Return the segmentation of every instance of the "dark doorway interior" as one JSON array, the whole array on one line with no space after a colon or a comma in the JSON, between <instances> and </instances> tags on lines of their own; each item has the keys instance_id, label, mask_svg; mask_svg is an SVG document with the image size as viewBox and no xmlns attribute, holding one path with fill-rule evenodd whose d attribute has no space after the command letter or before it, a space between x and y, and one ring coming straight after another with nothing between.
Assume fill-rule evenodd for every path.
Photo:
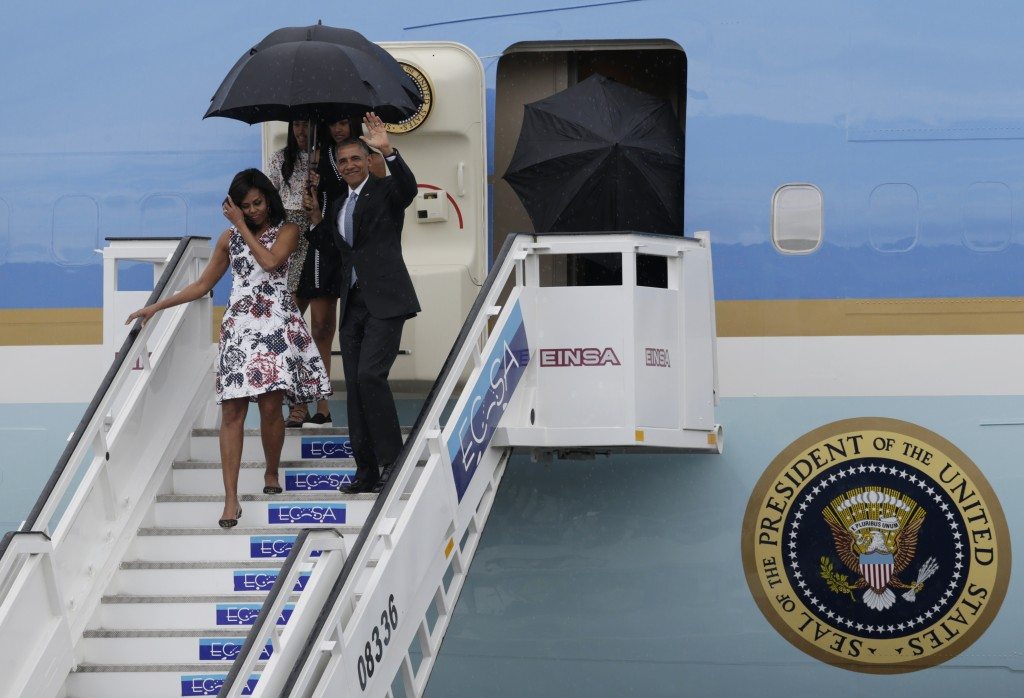
<instances>
[{"instance_id":1,"label":"dark doorway interior","mask_svg":"<svg viewBox=\"0 0 1024 698\"><path fill-rule=\"evenodd\" d=\"M499 249L510 232L533 232L532 224L512 188L500 177L507 169L516 145L522 121L524 104L545 98L597 73L667 100L673 107L685 135L686 56L679 44L666 40L625 41L535 42L516 44L509 48L498 62L496 84L493 195L493 252ZM605 269L578 257L572 263L548 266L546 273L559 277L550 280L557 284L586 285L600 280L589 278L593 272L603 279ZM641 277L648 277L647 271L641 264ZM664 282L659 278L648 285L660 285Z\"/></svg>"}]
</instances>

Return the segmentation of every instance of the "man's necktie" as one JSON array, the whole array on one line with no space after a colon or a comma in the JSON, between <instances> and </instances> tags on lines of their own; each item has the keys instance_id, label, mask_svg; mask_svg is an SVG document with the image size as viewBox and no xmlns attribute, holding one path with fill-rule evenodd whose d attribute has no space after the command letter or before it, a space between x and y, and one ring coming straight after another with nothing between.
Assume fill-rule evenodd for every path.
<instances>
[{"instance_id":1,"label":"man's necktie","mask_svg":"<svg viewBox=\"0 0 1024 698\"><path fill-rule=\"evenodd\" d=\"M342 217L343 221L343 234L344 238L349 245L353 247L354 239L354 228L353 217L356 201L358 194L354 192L351 192L345 204ZM350 286L355 284L357 280L357 274L353 265Z\"/></svg>"}]
</instances>

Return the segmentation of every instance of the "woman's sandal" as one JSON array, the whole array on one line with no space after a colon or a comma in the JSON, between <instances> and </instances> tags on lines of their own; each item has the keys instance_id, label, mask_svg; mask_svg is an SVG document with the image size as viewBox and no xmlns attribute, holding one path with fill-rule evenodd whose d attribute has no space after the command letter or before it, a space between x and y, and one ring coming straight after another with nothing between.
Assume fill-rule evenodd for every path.
<instances>
[{"instance_id":1,"label":"woman's sandal","mask_svg":"<svg viewBox=\"0 0 1024 698\"><path fill-rule=\"evenodd\" d=\"M234 527L238 524L238 520L242 517L242 510L241 506L239 506L237 514L235 518L223 519L219 519L218 523L221 528L226 529Z\"/></svg>"},{"instance_id":2,"label":"woman's sandal","mask_svg":"<svg viewBox=\"0 0 1024 698\"><path fill-rule=\"evenodd\" d=\"M263 493L265 494L272 495L281 494L283 491L282 487L268 485L263 487Z\"/></svg>"},{"instance_id":3,"label":"woman's sandal","mask_svg":"<svg viewBox=\"0 0 1024 698\"><path fill-rule=\"evenodd\" d=\"M285 428L301 428L306 420L309 419L309 411L306 405L297 404L291 406L290 412L285 422Z\"/></svg>"}]
</instances>

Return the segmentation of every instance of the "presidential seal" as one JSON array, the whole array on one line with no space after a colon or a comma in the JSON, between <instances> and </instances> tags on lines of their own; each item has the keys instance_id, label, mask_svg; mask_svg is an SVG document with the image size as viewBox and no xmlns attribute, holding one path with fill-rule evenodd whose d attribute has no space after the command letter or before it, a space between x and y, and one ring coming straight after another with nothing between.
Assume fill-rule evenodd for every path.
<instances>
[{"instance_id":1,"label":"presidential seal","mask_svg":"<svg viewBox=\"0 0 1024 698\"><path fill-rule=\"evenodd\" d=\"M419 91L422 103L418 110L410 117L394 124L389 123L384 126L389 133L401 134L409 132L419 127L428 117L433 105L433 89L426 75L416 67L404 61L399 61L399 65L414 81Z\"/></svg>"},{"instance_id":2,"label":"presidential seal","mask_svg":"<svg viewBox=\"0 0 1024 698\"><path fill-rule=\"evenodd\" d=\"M892 419L866 418L838 421L807 433L780 453L765 471L750 498L742 528L742 552L747 584L766 619L792 644L814 657L845 669L873 673L901 673L934 666L962 652L984 632L999 610L1007 589L1011 562L1010 541L1000 503L977 467L951 442L917 425Z\"/></svg>"}]
</instances>

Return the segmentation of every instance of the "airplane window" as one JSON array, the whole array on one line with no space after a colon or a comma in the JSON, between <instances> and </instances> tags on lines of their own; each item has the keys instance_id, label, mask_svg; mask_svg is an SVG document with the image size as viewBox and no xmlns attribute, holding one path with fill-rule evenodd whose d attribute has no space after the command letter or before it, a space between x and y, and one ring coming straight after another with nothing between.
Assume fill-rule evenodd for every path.
<instances>
[{"instance_id":1,"label":"airplane window","mask_svg":"<svg viewBox=\"0 0 1024 698\"><path fill-rule=\"evenodd\" d=\"M158 237L162 236L177 237L187 234L188 204L182 196L175 194L154 194L146 197L141 204L142 218L141 233L143 237Z\"/></svg>"},{"instance_id":2,"label":"airplane window","mask_svg":"<svg viewBox=\"0 0 1024 698\"><path fill-rule=\"evenodd\" d=\"M1010 243L1012 231L1012 193L1008 186L1001 182L976 182L968 188L963 208L963 239L969 249L980 252L995 252L1006 248Z\"/></svg>"},{"instance_id":3,"label":"airplane window","mask_svg":"<svg viewBox=\"0 0 1024 698\"><path fill-rule=\"evenodd\" d=\"M874 188L869 196L867 222L869 243L876 251L889 253L909 251L917 242L919 229L919 199L917 190L911 185L906 183L885 183Z\"/></svg>"},{"instance_id":4,"label":"airplane window","mask_svg":"<svg viewBox=\"0 0 1024 698\"><path fill-rule=\"evenodd\" d=\"M98 260L95 250L102 246L99 237L99 206L93 198L83 195L66 195L56 201L53 208L51 248L57 263L72 266L85 265Z\"/></svg>"},{"instance_id":5,"label":"airplane window","mask_svg":"<svg viewBox=\"0 0 1024 698\"><path fill-rule=\"evenodd\" d=\"M791 254L807 254L813 252L820 246L823 236L823 197L820 189L810 184L787 184L778 188L773 195L771 225L773 243L780 252Z\"/></svg>"}]
</instances>

